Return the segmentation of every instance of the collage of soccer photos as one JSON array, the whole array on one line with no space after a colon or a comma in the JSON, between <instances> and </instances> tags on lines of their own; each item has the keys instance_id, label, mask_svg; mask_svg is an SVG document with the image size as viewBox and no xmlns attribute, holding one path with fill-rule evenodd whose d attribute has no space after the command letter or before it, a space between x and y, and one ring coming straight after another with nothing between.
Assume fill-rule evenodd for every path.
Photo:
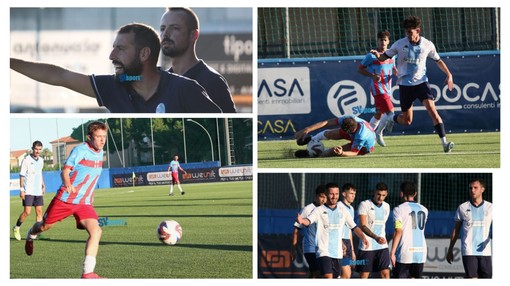
<instances>
[{"instance_id":1,"label":"collage of soccer photos","mask_svg":"<svg viewBox=\"0 0 510 286\"><path fill-rule=\"evenodd\" d=\"M492 215L493 193L504 178L501 147L501 7L402 7L398 8L344 7L336 3L323 7L273 7L256 3L244 7L235 5L178 7L98 7L57 5L16 7L7 6L9 67L3 75L10 81L6 120L9 124L9 195L4 198L4 239L9 240L0 277L3 285L13 285L28 279L42 285L68 284L65 279L122 279L126 285L138 285L141 279L180 279L179 284L190 285L197 279L207 279L206 283L237 286L240 279L251 285L273 285L291 277L293 283L307 286L311 278L371 279L452 278L457 279L502 277L501 264L494 260ZM503 189L495 193L501 202Z\"/></svg>"}]
</instances>

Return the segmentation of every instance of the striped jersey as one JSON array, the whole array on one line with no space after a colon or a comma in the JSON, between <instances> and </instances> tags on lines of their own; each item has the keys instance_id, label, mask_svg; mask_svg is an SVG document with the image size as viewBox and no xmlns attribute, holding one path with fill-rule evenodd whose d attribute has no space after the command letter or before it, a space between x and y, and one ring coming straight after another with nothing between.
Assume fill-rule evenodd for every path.
<instances>
[{"instance_id":1,"label":"striped jersey","mask_svg":"<svg viewBox=\"0 0 510 286\"><path fill-rule=\"evenodd\" d=\"M396 261L400 263L410 264L413 263L425 263L427 255L427 247L424 232L428 216L428 210L422 205L416 202L406 202L401 204L393 209L393 216L396 229L402 229L402 235L396 249Z\"/></svg>"},{"instance_id":2,"label":"striped jersey","mask_svg":"<svg viewBox=\"0 0 510 286\"><path fill-rule=\"evenodd\" d=\"M64 185L61 186L56 195L56 198L64 202L72 204L84 204L89 205L93 203L94 191L102 170L103 160L103 150L97 151L93 150L86 142L75 147L71 152L65 163L64 167L71 170L69 176L72 184L77 191L73 193L67 193Z\"/></svg>"},{"instance_id":3,"label":"striped jersey","mask_svg":"<svg viewBox=\"0 0 510 286\"><path fill-rule=\"evenodd\" d=\"M414 45L405 37L395 42L389 49L384 52L387 56L391 58L397 54L398 79L397 84L407 86L415 86L428 81L426 74L426 62L428 57L437 62L441 59L433 43L422 36L418 43Z\"/></svg>"},{"instance_id":4,"label":"striped jersey","mask_svg":"<svg viewBox=\"0 0 510 286\"><path fill-rule=\"evenodd\" d=\"M338 204L340 204L347 209L347 210L353 219L354 217L354 207L351 205L347 205L342 201ZM347 227L344 227L343 233L342 235L342 239L350 239L351 229Z\"/></svg>"},{"instance_id":5,"label":"striped jersey","mask_svg":"<svg viewBox=\"0 0 510 286\"><path fill-rule=\"evenodd\" d=\"M169 166L171 169L172 173L178 173L179 167L180 165L178 161L174 160L172 160L169 165Z\"/></svg>"},{"instance_id":6,"label":"striped jersey","mask_svg":"<svg viewBox=\"0 0 510 286\"><path fill-rule=\"evenodd\" d=\"M461 248L463 256L491 256L492 238L491 230L492 222L492 202L484 201L478 206L473 205L470 200L458 206L455 216L455 221L461 222L461 227L460 231L461 239Z\"/></svg>"},{"instance_id":7,"label":"striped jersey","mask_svg":"<svg viewBox=\"0 0 510 286\"><path fill-rule=\"evenodd\" d=\"M371 79L370 91L373 96L388 94L386 95L391 95L391 77L393 73L393 69L395 66L394 58L390 58L384 61L379 61L372 53L368 53L362 61L361 64L368 72L379 75L382 80L378 81Z\"/></svg>"},{"instance_id":8,"label":"striped jersey","mask_svg":"<svg viewBox=\"0 0 510 286\"><path fill-rule=\"evenodd\" d=\"M358 209L358 215L367 215L367 226L376 236L386 237L385 225L390 213L390 208L388 203L384 202L378 206L373 203L372 199L368 199L360 203ZM376 240L368 236L365 236L370 243L367 248L360 239L359 245L359 249L362 250L367 251L383 249L388 247L387 243L383 244L379 244Z\"/></svg>"},{"instance_id":9,"label":"striped jersey","mask_svg":"<svg viewBox=\"0 0 510 286\"><path fill-rule=\"evenodd\" d=\"M295 227L300 229L302 233L303 237L302 245L303 247L303 253L316 253L316 248L315 241L317 226L316 228L316 223L312 223L307 228L297 222L295 222L294 225ZM303 218L307 218L317 207L313 202L303 208L300 213Z\"/></svg>"},{"instance_id":10,"label":"striped jersey","mask_svg":"<svg viewBox=\"0 0 510 286\"><path fill-rule=\"evenodd\" d=\"M317 223L316 242L317 250L316 257L328 257L338 259L343 258L342 238L343 228L348 227L350 230L356 227L355 222L348 212L347 209L338 204L333 209L325 205L318 207L307 217L311 223Z\"/></svg>"},{"instance_id":11,"label":"striped jersey","mask_svg":"<svg viewBox=\"0 0 510 286\"><path fill-rule=\"evenodd\" d=\"M25 195L39 196L43 195L42 191L43 179L42 172L44 161L40 156L36 159L31 156L33 155L27 155L23 160L21 164L20 177L23 177L24 181Z\"/></svg>"},{"instance_id":12,"label":"striped jersey","mask_svg":"<svg viewBox=\"0 0 510 286\"><path fill-rule=\"evenodd\" d=\"M349 134L352 143L351 150L355 151L359 151L364 148L369 152L373 152L375 143L375 133L369 123L362 119L358 117L354 116L342 116L337 119L337 125L341 126L344 119L348 117L353 117L356 121L360 127L354 134Z\"/></svg>"}]
</instances>

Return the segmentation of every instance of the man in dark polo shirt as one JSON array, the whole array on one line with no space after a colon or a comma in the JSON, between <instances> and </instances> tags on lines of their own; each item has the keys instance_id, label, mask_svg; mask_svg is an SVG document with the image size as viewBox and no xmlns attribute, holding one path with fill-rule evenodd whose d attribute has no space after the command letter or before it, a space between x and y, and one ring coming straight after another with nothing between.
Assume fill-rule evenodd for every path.
<instances>
[{"instance_id":1,"label":"man in dark polo shirt","mask_svg":"<svg viewBox=\"0 0 510 286\"><path fill-rule=\"evenodd\" d=\"M37 81L53 85L62 86L83 94L97 99L99 106L104 106L112 112L119 113L222 113L221 109L210 99L206 92L196 81L158 69L157 64L160 48L160 40L155 30L145 24L133 23L120 27L113 45L113 49L109 57L115 68L115 75L87 75L70 71L54 65L41 63L28 62L11 58L11 69L21 73Z\"/></svg>"},{"instance_id":2,"label":"man in dark polo shirt","mask_svg":"<svg viewBox=\"0 0 510 286\"><path fill-rule=\"evenodd\" d=\"M197 58L195 47L199 36L199 20L194 11L189 8L175 8L167 8L161 19L160 26L160 30L161 46L163 54L171 58L172 62L172 66L169 71L189 78L197 81L200 85L204 87L211 99L221 108L224 113L235 113L236 109L235 104L232 98L228 84L225 78L202 60Z\"/></svg>"}]
</instances>

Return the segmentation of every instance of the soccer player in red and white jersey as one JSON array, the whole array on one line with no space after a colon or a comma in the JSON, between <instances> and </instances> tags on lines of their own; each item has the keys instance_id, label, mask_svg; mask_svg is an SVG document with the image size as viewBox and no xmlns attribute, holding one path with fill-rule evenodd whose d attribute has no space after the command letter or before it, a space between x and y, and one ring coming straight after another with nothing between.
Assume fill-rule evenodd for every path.
<instances>
[{"instance_id":1,"label":"soccer player in red and white jersey","mask_svg":"<svg viewBox=\"0 0 510 286\"><path fill-rule=\"evenodd\" d=\"M391 121L393 120L394 112L394 107L391 101L392 75L397 73L397 71L394 60L390 58L380 62L372 53L368 53L362 61L358 69L359 73L372 79L370 86L370 92L375 99L376 112L370 121L371 127L375 130L377 143L381 146L386 146L382 133L390 121L388 132L391 132ZM377 33L377 51L380 53L385 53L390 42L390 34L387 30Z\"/></svg>"},{"instance_id":2,"label":"soccer player in red and white jersey","mask_svg":"<svg viewBox=\"0 0 510 286\"><path fill-rule=\"evenodd\" d=\"M330 157L335 156L344 157L361 156L373 152L375 143L375 135L374 131L368 122L358 117L346 115L338 118L332 118L328 120L318 122L298 131L293 135L296 139L296 143L301 146L308 144L312 140L322 141L323 140L338 140L343 139L351 141L341 146L326 149L319 155L322 157ZM294 153L295 157L302 158L310 157L307 150L298 150ZM324 128L334 128L321 131L313 136L308 133Z\"/></svg>"},{"instance_id":3,"label":"soccer player in red and white jersey","mask_svg":"<svg viewBox=\"0 0 510 286\"><path fill-rule=\"evenodd\" d=\"M167 171L170 172L171 170L172 181L170 189L169 196L173 196L173 188L176 183L180 191L181 195L184 195L185 193L180 186L179 175L178 171L180 170L186 174L188 173L183 169L180 166L178 159L179 159L178 155L176 154L173 159L170 163Z\"/></svg>"},{"instance_id":4,"label":"soccer player in red and white jersey","mask_svg":"<svg viewBox=\"0 0 510 286\"><path fill-rule=\"evenodd\" d=\"M34 224L27 234L25 249L27 255L32 255L34 250L33 240L37 238L39 234L52 228L54 224L72 215L73 215L76 221L76 227L87 231L89 236L86 243L85 250L85 257L83 265L83 270L81 278L102 278L94 272L99 245L102 231L98 221L98 217L92 205L95 187L102 171L103 159L103 148L106 142L107 130L106 124L99 122L91 122L87 128L87 141L75 147L67 159L63 170L61 174L62 184L57 193L48 207L42 221Z\"/></svg>"}]
</instances>

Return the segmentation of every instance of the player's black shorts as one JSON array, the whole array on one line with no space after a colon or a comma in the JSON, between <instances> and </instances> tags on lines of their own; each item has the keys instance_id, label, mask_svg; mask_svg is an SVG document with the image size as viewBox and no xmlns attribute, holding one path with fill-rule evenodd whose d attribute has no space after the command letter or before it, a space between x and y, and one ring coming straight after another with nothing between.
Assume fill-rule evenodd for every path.
<instances>
[{"instance_id":1,"label":"player's black shorts","mask_svg":"<svg viewBox=\"0 0 510 286\"><path fill-rule=\"evenodd\" d=\"M357 262L356 271L359 272L378 272L385 269L389 269L390 263L390 259L388 247L383 249L368 251L359 250L357 258Z\"/></svg>"},{"instance_id":2,"label":"player's black shorts","mask_svg":"<svg viewBox=\"0 0 510 286\"><path fill-rule=\"evenodd\" d=\"M413 102L417 99L421 102L426 99L435 100L435 96L433 95L428 82L425 82L415 86L409 86L399 85L400 103L402 112L409 110L413 106Z\"/></svg>"},{"instance_id":3,"label":"player's black shorts","mask_svg":"<svg viewBox=\"0 0 510 286\"><path fill-rule=\"evenodd\" d=\"M463 265L466 273L466 278L492 278L492 256L462 256Z\"/></svg>"},{"instance_id":4,"label":"player's black shorts","mask_svg":"<svg viewBox=\"0 0 510 286\"><path fill-rule=\"evenodd\" d=\"M354 265L355 262L352 261L353 254L353 250L351 246L351 243L349 239L343 239L343 243L345 244L346 248L346 253L342 259L342 267L345 266Z\"/></svg>"},{"instance_id":5,"label":"player's black shorts","mask_svg":"<svg viewBox=\"0 0 510 286\"><path fill-rule=\"evenodd\" d=\"M406 264L397 262L395 267L392 272L392 278L422 278L423 269L424 267L424 263L414 263Z\"/></svg>"},{"instance_id":6,"label":"player's black shorts","mask_svg":"<svg viewBox=\"0 0 510 286\"><path fill-rule=\"evenodd\" d=\"M43 200L43 196L37 196L29 195L25 195L25 199L23 200L22 201L23 206L43 206L44 204Z\"/></svg>"},{"instance_id":7,"label":"player's black shorts","mask_svg":"<svg viewBox=\"0 0 510 286\"><path fill-rule=\"evenodd\" d=\"M319 261L320 271L321 275L329 274L333 273L333 278L335 278L339 277L341 273L341 269L342 259L337 259L329 257L319 257L318 260Z\"/></svg>"},{"instance_id":8,"label":"player's black shorts","mask_svg":"<svg viewBox=\"0 0 510 286\"><path fill-rule=\"evenodd\" d=\"M317 258L315 253L305 253L304 256L309 266L309 271L311 272L315 272L319 271L319 269L318 258Z\"/></svg>"}]
</instances>

